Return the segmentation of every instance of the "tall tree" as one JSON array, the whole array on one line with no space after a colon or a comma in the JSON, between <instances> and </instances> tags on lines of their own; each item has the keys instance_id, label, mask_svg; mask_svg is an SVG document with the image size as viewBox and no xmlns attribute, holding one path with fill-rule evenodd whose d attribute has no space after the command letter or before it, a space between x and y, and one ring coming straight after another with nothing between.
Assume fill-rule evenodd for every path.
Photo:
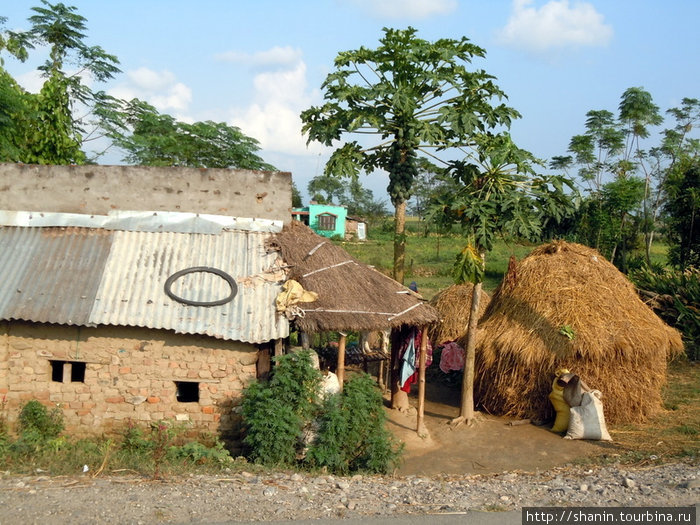
<instances>
[{"instance_id":1,"label":"tall tree","mask_svg":"<svg viewBox=\"0 0 700 525\"><path fill-rule=\"evenodd\" d=\"M418 38L416 29L410 27L404 30L386 29L377 49L363 48L339 53L335 60L335 71L328 75L322 86L326 103L302 112L303 132L308 135L308 141L318 141L330 147L347 133L361 136L374 135L379 139L367 144L353 140L335 149L325 168L326 175L355 178L362 171L369 173L382 169L389 174L388 194L395 209L394 260L393 276L400 283L404 278L405 238L405 211L417 171L417 160L420 155L437 160L437 152L471 145L476 135L498 127L509 126L512 120L521 116L513 109L494 100L506 97L494 82L494 77L481 70L468 71L467 66L474 58L485 57L485 50L471 43L464 37L459 40L443 39L431 42Z\"/></svg>"},{"instance_id":2,"label":"tall tree","mask_svg":"<svg viewBox=\"0 0 700 525\"><path fill-rule=\"evenodd\" d=\"M546 216L556 219L564 218L570 211L572 204L571 196L564 191L565 186L572 191L573 185L567 178L559 176L547 177L535 174L535 165L539 162L528 152L516 146L507 133L496 135L484 134L477 138L474 151L463 160L451 162L450 173L460 186L439 204L446 215L462 227L468 242L456 259L453 275L456 283L473 282L474 286L468 323L464 374L459 416L452 421L453 425L472 422L474 418L474 405L473 392L476 333L480 298L487 252L491 250L497 237L539 238L542 226L542 218Z\"/></svg>"},{"instance_id":3,"label":"tall tree","mask_svg":"<svg viewBox=\"0 0 700 525\"><path fill-rule=\"evenodd\" d=\"M653 237L654 226L657 210L652 204L651 194L652 190L652 171L645 161L646 153L641 147L640 140L650 137L649 126L656 126L661 124L663 120L658 107L653 102L651 94L640 87L629 88L623 93L619 107L619 120L623 124L627 139L624 159L631 164L633 163L644 173L643 220L643 227L645 239L645 254L647 263L651 262L650 256Z\"/></svg>"},{"instance_id":4,"label":"tall tree","mask_svg":"<svg viewBox=\"0 0 700 525\"><path fill-rule=\"evenodd\" d=\"M91 118L98 115L97 121L118 120L119 116L115 111L116 101L102 92L93 92L83 80L86 75L96 82L103 82L112 78L119 70L117 57L106 53L100 46L88 46L85 42L86 19L77 13L75 7L68 7L61 3L53 4L42 0L42 7L33 7L34 14L28 18L32 28L22 37L33 46L48 46L50 58L39 68L46 80L38 95L31 98L32 114L31 122L24 131L25 152L23 162L47 164L84 163L87 157L81 150L87 125L92 125ZM74 113L78 106L82 108L99 108L98 112L88 111L86 118L76 118ZM67 63L76 68L70 72L66 70Z\"/></svg>"},{"instance_id":5,"label":"tall tree","mask_svg":"<svg viewBox=\"0 0 700 525\"><path fill-rule=\"evenodd\" d=\"M115 144L126 152L125 161L134 164L157 166L180 166L210 168L230 168L260 170L275 170L274 166L267 163L257 154L260 148L257 140L247 136L237 127L211 121L197 122L190 124L175 120L172 116L160 113L151 105L136 98L124 105L126 132L118 129L111 134Z\"/></svg>"}]
</instances>

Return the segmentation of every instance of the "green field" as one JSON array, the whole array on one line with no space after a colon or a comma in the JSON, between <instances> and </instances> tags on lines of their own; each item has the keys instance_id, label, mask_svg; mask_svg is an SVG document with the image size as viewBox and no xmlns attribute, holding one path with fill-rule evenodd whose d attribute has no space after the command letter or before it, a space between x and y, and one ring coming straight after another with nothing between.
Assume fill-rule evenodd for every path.
<instances>
[{"instance_id":1,"label":"green field","mask_svg":"<svg viewBox=\"0 0 700 525\"><path fill-rule=\"evenodd\" d=\"M428 299L432 298L438 291L453 284L451 272L456 256L465 245L466 239L458 234L438 235L434 233L424 234L417 221L408 219L407 224L407 238L404 285L415 281L422 296ZM370 231L368 240L361 242L336 241L339 245L360 261L373 266L387 275L391 275L393 264L393 233L377 226ZM513 255L519 260L529 254L537 245L532 243L509 242L500 239L486 257L486 270L484 284L484 289L490 293L498 286L507 270L509 258ZM652 248L652 261L665 264L667 247L663 244L654 244Z\"/></svg>"}]
</instances>

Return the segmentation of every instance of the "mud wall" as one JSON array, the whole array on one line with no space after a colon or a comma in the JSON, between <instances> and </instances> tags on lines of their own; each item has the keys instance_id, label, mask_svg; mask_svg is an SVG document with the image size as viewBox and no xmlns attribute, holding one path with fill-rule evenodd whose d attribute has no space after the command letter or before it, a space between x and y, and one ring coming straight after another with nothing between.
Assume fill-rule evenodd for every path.
<instances>
[{"instance_id":1,"label":"mud wall","mask_svg":"<svg viewBox=\"0 0 700 525\"><path fill-rule=\"evenodd\" d=\"M146 211L173 211L280 220L288 223L291 219L291 174L286 172L268 172L244 170L127 166L47 166L0 163L0 210L60 212L104 215L113 210Z\"/></svg>"}]
</instances>

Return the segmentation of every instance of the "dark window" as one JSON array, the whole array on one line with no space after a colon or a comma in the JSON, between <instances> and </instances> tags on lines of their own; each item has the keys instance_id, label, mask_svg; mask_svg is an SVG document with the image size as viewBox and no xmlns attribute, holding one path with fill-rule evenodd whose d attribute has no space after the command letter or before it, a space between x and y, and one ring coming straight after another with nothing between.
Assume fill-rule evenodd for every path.
<instances>
[{"instance_id":1,"label":"dark window","mask_svg":"<svg viewBox=\"0 0 700 525\"><path fill-rule=\"evenodd\" d=\"M71 362L71 382L85 382L85 377L86 363L82 362Z\"/></svg>"},{"instance_id":2,"label":"dark window","mask_svg":"<svg viewBox=\"0 0 700 525\"><path fill-rule=\"evenodd\" d=\"M49 361L51 368L51 380L54 382L63 382L63 367L66 362L60 361Z\"/></svg>"},{"instance_id":3,"label":"dark window","mask_svg":"<svg viewBox=\"0 0 700 525\"><path fill-rule=\"evenodd\" d=\"M51 374L51 380L54 382L64 382L64 373L66 367L70 367L70 377L69 382L84 382L85 380L86 363L84 362L56 361L50 360Z\"/></svg>"},{"instance_id":4,"label":"dark window","mask_svg":"<svg viewBox=\"0 0 700 525\"><path fill-rule=\"evenodd\" d=\"M336 216L329 214L323 214L318 216L318 228L321 230L334 231L336 227Z\"/></svg>"},{"instance_id":5,"label":"dark window","mask_svg":"<svg viewBox=\"0 0 700 525\"><path fill-rule=\"evenodd\" d=\"M176 397L178 402L199 402L199 383L195 382L175 381L176 389Z\"/></svg>"}]
</instances>

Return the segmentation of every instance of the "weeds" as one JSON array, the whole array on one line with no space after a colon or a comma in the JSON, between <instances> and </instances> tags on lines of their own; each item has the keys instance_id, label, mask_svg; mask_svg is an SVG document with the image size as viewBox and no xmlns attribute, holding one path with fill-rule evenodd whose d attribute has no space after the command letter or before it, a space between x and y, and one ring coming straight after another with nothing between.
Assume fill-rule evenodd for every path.
<instances>
[{"instance_id":1,"label":"weeds","mask_svg":"<svg viewBox=\"0 0 700 525\"><path fill-rule=\"evenodd\" d=\"M31 400L22 407L17 421L15 438L11 435L4 409L0 414L0 464L3 468L17 473L46 472L55 475L75 474L84 471L84 465L92 477L107 473L125 471L134 472L157 479L163 478L164 474L192 468L214 471L230 467L234 462L221 441L214 439L212 445L180 439L184 427L178 427L169 421L158 421L144 428L131 421L127 423L120 436L83 439L75 439L62 434L64 427L62 412L57 408L49 410L36 400Z\"/></svg>"}]
</instances>

